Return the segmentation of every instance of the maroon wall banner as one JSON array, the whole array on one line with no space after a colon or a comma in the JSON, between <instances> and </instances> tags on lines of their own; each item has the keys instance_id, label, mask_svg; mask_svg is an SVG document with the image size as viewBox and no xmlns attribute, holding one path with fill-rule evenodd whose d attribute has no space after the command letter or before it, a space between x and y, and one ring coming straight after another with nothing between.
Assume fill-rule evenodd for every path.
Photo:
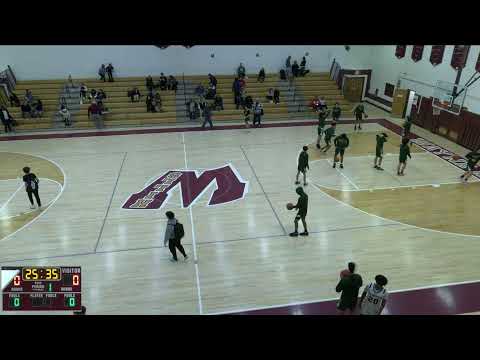
<instances>
[{"instance_id":1,"label":"maroon wall banner","mask_svg":"<svg viewBox=\"0 0 480 360\"><path fill-rule=\"evenodd\" d=\"M475 70L478 72L480 72L480 53L479 55L475 66Z\"/></svg>"},{"instance_id":2,"label":"maroon wall banner","mask_svg":"<svg viewBox=\"0 0 480 360\"><path fill-rule=\"evenodd\" d=\"M431 51L430 60L431 64L435 66L442 63L444 55L445 45L433 45Z\"/></svg>"},{"instance_id":3,"label":"maroon wall banner","mask_svg":"<svg viewBox=\"0 0 480 360\"><path fill-rule=\"evenodd\" d=\"M412 51L411 57L414 62L417 62L421 60L423 55L424 45L414 45Z\"/></svg>"},{"instance_id":4,"label":"maroon wall banner","mask_svg":"<svg viewBox=\"0 0 480 360\"><path fill-rule=\"evenodd\" d=\"M405 56L406 50L407 45L397 45L395 53L395 56L399 59L403 58Z\"/></svg>"},{"instance_id":5,"label":"maroon wall banner","mask_svg":"<svg viewBox=\"0 0 480 360\"><path fill-rule=\"evenodd\" d=\"M199 177L199 172L192 170L170 170L163 174L139 192L131 195L123 205L122 209L159 209L166 204L171 196L174 189L179 185L181 194L183 208L187 208L194 204L210 186L215 184L215 190L212 194L208 202L208 206L223 204L235 201L243 198L248 190L248 182L243 180L235 168L230 164L219 168L204 170Z\"/></svg>"},{"instance_id":6,"label":"maroon wall banner","mask_svg":"<svg viewBox=\"0 0 480 360\"><path fill-rule=\"evenodd\" d=\"M456 70L464 68L466 63L470 47L470 45L455 45L452 56L451 62L451 66Z\"/></svg>"}]
</instances>

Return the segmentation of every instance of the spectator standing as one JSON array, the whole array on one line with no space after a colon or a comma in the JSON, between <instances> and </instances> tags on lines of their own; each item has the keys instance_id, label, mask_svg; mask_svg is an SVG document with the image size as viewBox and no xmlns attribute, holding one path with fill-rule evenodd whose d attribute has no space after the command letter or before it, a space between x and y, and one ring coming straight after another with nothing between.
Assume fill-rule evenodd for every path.
<instances>
[{"instance_id":1,"label":"spectator standing","mask_svg":"<svg viewBox=\"0 0 480 360\"><path fill-rule=\"evenodd\" d=\"M157 112L155 111L154 100L154 96L150 93L149 93L146 98L147 113L148 112Z\"/></svg>"},{"instance_id":2,"label":"spectator standing","mask_svg":"<svg viewBox=\"0 0 480 360\"><path fill-rule=\"evenodd\" d=\"M1 106L0 109L0 118L3 125L4 125L5 133L13 132L12 126L13 120L8 110L3 106Z\"/></svg>"},{"instance_id":3,"label":"spectator standing","mask_svg":"<svg viewBox=\"0 0 480 360\"><path fill-rule=\"evenodd\" d=\"M285 67L285 69L287 73L287 75L292 72L291 67L292 67L291 60L291 56L288 56L286 60Z\"/></svg>"},{"instance_id":4,"label":"spectator standing","mask_svg":"<svg viewBox=\"0 0 480 360\"><path fill-rule=\"evenodd\" d=\"M104 128L103 127L103 123L102 118L101 109L98 104L94 101L93 101L88 109L88 118L93 120L97 128L98 129Z\"/></svg>"},{"instance_id":5,"label":"spectator standing","mask_svg":"<svg viewBox=\"0 0 480 360\"><path fill-rule=\"evenodd\" d=\"M174 262L178 261L176 250L177 248L184 257L186 261L188 258L182 245L181 244L181 240L184 235L183 225L179 223L175 216L173 212L167 210L166 215L168 220L164 239L164 246L166 247L168 242L169 249L172 255L171 261Z\"/></svg>"},{"instance_id":6,"label":"spectator standing","mask_svg":"<svg viewBox=\"0 0 480 360\"><path fill-rule=\"evenodd\" d=\"M265 79L266 76L264 68L262 67L259 72L257 79L257 82L259 82L263 83Z\"/></svg>"},{"instance_id":7,"label":"spectator standing","mask_svg":"<svg viewBox=\"0 0 480 360\"><path fill-rule=\"evenodd\" d=\"M381 315L382 312L386 304L388 298L388 294L385 286L387 285L388 281L386 277L382 275L377 275L375 278L375 283L370 283L364 290L361 297L360 302L360 315Z\"/></svg>"},{"instance_id":8,"label":"spectator standing","mask_svg":"<svg viewBox=\"0 0 480 360\"><path fill-rule=\"evenodd\" d=\"M149 91L152 91L154 87L154 83L152 78L149 74L149 76L147 76L146 81L146 86Z\"/></svg>"},{"instance_id":9,"label":"spectator standing","mask_svg":"<svg viewBox=\"0 0 480 360\"><path fill-rule=\"evenodd\" d=\"M65 127L67 127L71 126L71 115L69 111L65 105L62 105L60 110L59 113L65 125Z\"/></svg>"},{"instance_id":10,"label":"spectator standing","mask_svg":"<svg viewBox=\"0 0 480 360\"><path fill-rule=\"evenodd\" d=\"M232 85L232 92L234 92L234 100L236 107L237 111L239 109L240 103L240 92L241 88L240 84L239 79L240 78L236 77Z\"/></svg>"},{"instance_id":11,"label":"spectator standing","mask_svg":"<svg viewBox=\"0 0 480 360\"><path fill-rule=\"evenodd\" d=\"M207 122L209 123L211 129L213 129L213 124L211 118L211 110L209 105L208 104L204 104L203 112L204 120L202 125L202 129L204 129Z\"/></svg>"},{"instance_id":12,"label":"spectator standing","mask_svg":"<svg viewBox=\"0 0 480 360\"><path fill-rule=\"evenodd\" d=\"M159 87L161 91L167 90L167 83L168 81L164 73L161 73L161 75L159 79Z\"/></svg>"},{"instance_id":13,"label":"spectator standing","mask_svg":"<svg viewBox=\"0 0 480 360\"><path fill-rule=\"evenodd\" d=\"M159 92L158 91L155 95L153 104L154 106L155 112L162 112L162 100Z\"/></svg>"},{"instance_id":14,"label":"spectator standing","mask_svg":"<svg viewBox=\"0 0 480 360\"><path fill-rule=\"evenodd\" d=\"M349 268L350 274L342 277L336 287L336 292L341 294L340 300L337 306L339 313L345 315L349 315L353 314L357 306L359 290L363 284L363 278L358 274L354 273L355 267L350 268L350 264L355 264L349 262Z\"/></svg>"},{"instance_id":15,"label":"spectator standing","mask_svg":"<svg viewBox=\"0 0 480 360\"><path fill-rule=\"evenodd\" d=\"M109 80L107 81L112 82L114 81L113 76L114 67L113 66L110 62L107 67L105 69L108 75Z\"/></svg>"},{"instance_id":16,"label":"spectator standing","mask_svg":"<svg viewBox=\"0 0 480 360\"><path fill-rule=\"evenodd\" d=\"M23 170L24 173L23 180L28 197L31 204L30 208L35 209L34 203L33 201L33 197L34 195L39 209L40 207L41 209L41 201L40 199L38 189L39 191L39 180L36 176L35 174L30 172L31 169L28 167L24 167Z\"/></svg>"},{"instance_id":17,"label":"spectator standing","mask_svg":"<svg viewBox=\"0 0 480 360\"><path fill-rule=\"evenodd\" d=\"M104 64L102 64L98 71L98 75L100 76L100 80L106 81L105 74L106 76L106 69Z\"/></svg>"},{"instance_id":18,"label":"spectator standing","mask_svg":"<svg viewBox=\"0 0 480 360\"><path fill-rule=\"evenodd\" d=\"M88 89L86 85L83 82L80 87L80 104L83 104L87 97L87 93Z\"/></svg>"},{"instance_id":19,"label":"spectator standing","mask_svg":"<svg viewBox=\"0 0 480 360\"><path fill-rule=\"evenodd\" d=\"M257 99L254 106L253 110L254 116L253 121L253 125L254 127L257 123L259 128L261 125L261 117L263 116L264 112L262 104L260 103L258 99Z\"/></svg>"},{"instance_id":20,"label":"spectator standing","mask_svg":"<svg viewBox=\"0 0 480 360\"><path fill-rule=\"evenodd\" d=\"M299 73L299 66L296 60L295 60L293 64L291 69L292 73L295 78L298 77Z\"/></svg>"},{"instance_id":21,"label":"spectator standing","mask_svg":"<svg viewBox=\"0 0 480 360\"><path fill-rule=\"evenodd\" d=\"M239 79L241 79L245 78L246 74L246 71L244 66L243 63L240 63L239 67L237 69L237 75Z\"/></svg>"},{"instance_id":22,"label":"spectator standing","mask_svg":"<svg viewBox=\"0 0 480 360\"><path fill-rule=\"evenodd\" d=\"M170 75L168 79L167 87L169 91L170 90L175 91L175 93L176 93L178 85L178 82L174 76Z\"/></svg>"}]
</instances>

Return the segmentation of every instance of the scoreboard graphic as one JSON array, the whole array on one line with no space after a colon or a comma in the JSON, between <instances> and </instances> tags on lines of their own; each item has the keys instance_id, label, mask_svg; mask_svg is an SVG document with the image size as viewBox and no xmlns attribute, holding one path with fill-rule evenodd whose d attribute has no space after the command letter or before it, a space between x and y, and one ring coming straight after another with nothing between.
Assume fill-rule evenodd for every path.
<instances>
[{"instance_id":1,"label":"scoreboard graphic","mask_svg":"<svg viewBox=\"0 0 480 360\"><path fill-rule=\"evenodd\" d=\"M81 267L77 266L65 267L57 267L11 266L1 268L1 283L3 311L76 311L81 310Z\"/></svg>"}]
</instances>

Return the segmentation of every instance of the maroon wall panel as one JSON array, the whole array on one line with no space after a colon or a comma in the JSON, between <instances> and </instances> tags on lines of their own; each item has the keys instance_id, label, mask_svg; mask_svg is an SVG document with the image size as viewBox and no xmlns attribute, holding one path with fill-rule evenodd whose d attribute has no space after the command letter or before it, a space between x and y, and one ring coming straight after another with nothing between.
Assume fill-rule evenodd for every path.
<instances>
[{"instance_id":1,"label":"maroon wall panel","mask_svg":"<svg viewBox=\"0 0 480 360\"><path fill-rule=\"evenodd\" d=\"M414 45L412 51L411 57L414 62L417 62L421 60L423 55L424 45Z\"/></svg>"},{"instance_id":2,"label":"maroon wall panel","mask_svg":"<svg viewBox=\"0 0 480 360\"><path fill-rule=\"evenodd\" d=\"M455 45L454 48L451 61L451 66L455 69L460 69L464 68L467 60L470 46L468 45Z\"/></svg>"},{"instance_id":3,"label":"maroon wall panel","mask_svg":"<svg viewBox=\"0 0 480 360\"><path fill-rule=\"evenodd\" d=\"M396 47L395 56L400 59L401 58L403 58L405 56L406 50L407 45L397 45Z\"/></svg>"},{"instance_id":4,"label":"maroon wall panel","mask_svg":"<svg viewBox=\"0 0 480 360\"><path fill-rule=\"evenodd\" d=\"M439 64L442 63L444 54L445 46L446 45L433 45L432 48L430 57L430 61L433 66L434 64L434 66Z\"/></svg>"}]
</instances>

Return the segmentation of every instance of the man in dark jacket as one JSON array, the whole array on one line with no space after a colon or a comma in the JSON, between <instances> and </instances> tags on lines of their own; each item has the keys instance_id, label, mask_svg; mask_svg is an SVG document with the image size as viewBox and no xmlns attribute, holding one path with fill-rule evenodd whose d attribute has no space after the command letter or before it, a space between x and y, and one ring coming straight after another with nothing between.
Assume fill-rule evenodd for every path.
<instances>
[{"instance_id":1,"label":"man in dark jacket","mask_svg":"<svg viewBox=\"0 0 480 360\"><path fill-rule=\"evenodd\" d=\"M354 267L352 268L349 267L351 274L341 278L336 288L337 293L341 292L340 300L337 306L338 311L342 314L347 315L351 315L354 311L357 305L358 300L359 290L363 284L362 277L358 274L354 273Z\"/></svg>"},{"instance_id":2,"label":"man in dark jacket","mask_svg":"<svg viewBox=\"0 0 480 360\"><path fill-rule=\"evenodd\" d=\"M108 75L109 80L107 81L112 82L114 81L113 76L113 72L114 68L112 64L110 62L106 68L105 67L106 72Z\"/></svg>"},{"instance_id":3,"label":"man in dark jacket","mask_svg":"<svg viewBox=\"0 0 480 360\"><path fill-rule=\"evenodd\" d=\"M169 249L172 254L172 259L170 260L174 262L178 261L176 251L177 248L181 252L185 260L189 259L188 258L182 245L181 244L181 239L177 237L175 231L175 227L178 222L176 218L174 213L170 211L166 211L166 216L168 220L164 239L164 246L166 247L168 242Z\"/></svg>"},{"instance_id":4,"label":"man in dark jacket","mask_svg":"<svg viewBox=\"0 0 480 360\"><path fill-rule=\"evenodd\" d=\"M13 120L8 110L3 106L1 106L0 109L0 119L5 129L5 133L8 133L13 131L12 126Z\"/></svg>"},{"instance_id":5,"label":"man in dark jacket","mask_svg":"<svg viewBox=\"0 0 480 360\"><path fill-rule=\"evenodd\" d=\"M298 236L298 222L301 218L304 229L304 232L299 234L302 236L308 236L307 226L305 218L306 218L308 206L308 195L304 191L302 187L297 187L296 192L299 196L297 203L293 208L299 210L294 220L295 230L294 232L290 233L290 236L294 237Z\"/></svg>"}]
</instances>

